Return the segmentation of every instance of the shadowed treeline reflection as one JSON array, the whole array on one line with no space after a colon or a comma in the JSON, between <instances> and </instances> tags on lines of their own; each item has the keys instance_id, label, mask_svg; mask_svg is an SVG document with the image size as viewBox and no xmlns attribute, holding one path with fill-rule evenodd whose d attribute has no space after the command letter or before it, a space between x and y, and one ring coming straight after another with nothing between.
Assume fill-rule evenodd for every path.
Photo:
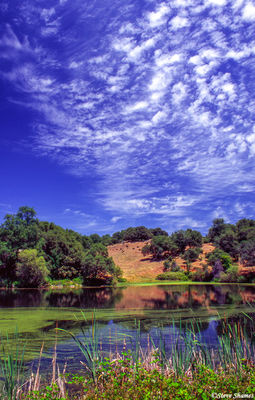
<instances>
[{"instance_id":1,"label":"shadowed treeline reflection","mask_svg":"<svg viewBox=\"0 0 255 400\"><path fill-rule=\"evenodd\" d=\"M70 291L70 290L48 290L27 289L5 290L0 290L0 307L3 308L32 307L63 307L86 308L112 308L122 297L123 293L123 289L107 288L91 288L87 289L82 289Z\"/></svg>"},{"instance_id":2,"label":"shadowed treeline reflection","mask_svg":"<svg viewBox=\"0 0 255 400\"><path fill-rule=\"evenodd\" d=\"M92 308L139 309L176 309L206 307L222 305L253 303L255 300L255 287L250 286L226 285L221 286L211 285L176 285L172 286L132 286L125 288L85 288L71 291L63 290L0 290L0 308L35 307L59 307Z\"/></svg>"}]
</instances>

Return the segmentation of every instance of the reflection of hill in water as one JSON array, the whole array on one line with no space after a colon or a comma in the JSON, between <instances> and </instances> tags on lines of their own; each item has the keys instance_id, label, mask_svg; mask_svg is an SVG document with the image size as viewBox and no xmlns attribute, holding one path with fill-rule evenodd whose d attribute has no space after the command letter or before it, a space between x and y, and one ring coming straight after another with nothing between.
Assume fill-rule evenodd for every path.
<instances>
[{"instance_id":1,"label":"reflection of hill in water","mask_svg":"<svg viewBox=\"0 0 255 400\"><path fill-rule=\"evenodd\" d=\"M255 302L255 287L240 287L236 285L225 285L221 286L207 285L182 286L164 286L142 287L137 290L137 287L128 287L125 291L121 300L116 303L116 309L129 309L131 308L138 309L142 308L147 309L179 309L188 308L207 307L228 304L242 304Z\"/></svg>"},{"instance_id":2,"label":"reflection of hill in water","mask_svg":"<svg viewBox=\"0 0 255 400\"><path fill-rule=\"evenodd\" d=\"M159 285L155 286L132 286L125 288L87 288L75 290L49 290L0 290L0 308L34 307L61 307L91 309L114 308L115 310L146 309L179 309L188 308L207 307L228 304L238 304L251 303L255 302L255 287L249 287L234 285L176 285L172 286Z\"/></svg>"}]
</instances>

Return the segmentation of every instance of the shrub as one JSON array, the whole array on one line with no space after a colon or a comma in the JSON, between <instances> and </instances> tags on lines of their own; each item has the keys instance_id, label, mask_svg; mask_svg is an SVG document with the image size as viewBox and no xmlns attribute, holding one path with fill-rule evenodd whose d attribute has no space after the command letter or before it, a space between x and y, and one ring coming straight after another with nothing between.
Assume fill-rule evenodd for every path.
<instances>
[{"instance_id":1,"label":"shrub","mask_svg":"<svg viewBox=\"0 0 255 400\"><path fill-rule=\"evenodd\" d=\"M168 259L168 260L165 261L163 265L164 265L163 271L165 272L169 271L173 272L177 272L180 271L180 268L174 259L172 262L172 258L171 255Z\"/></svg>"},{"instance_id":2,"label":"shrub","mask_svg":"<svg viewBox=\"0 0 255 400\"><path fill-rule=\"evenodd\" d=\"M212 277L212 274L208 272L208 270L197 269L194 273L191 274L191 277L192 281L201 282L207 282L211 281Z\"/></svg>"},{"instance_id":3,"label":"shrub","mask_svg":"<svg viewBox=\"0 0 255 400\"><path fill-rule=\"evenodd\" d=\"M162 280L179 281L187 281L188 279L188 277L182 272L167 272L157 275L156 279L158 280Z\"/></svg>"},{"instance_id":4,"label":"shrub","mask_svg":"<svg viewBox=\"0 0 255 400\"><path fill-rule=\"evenodd\" d=\"M231 283L238 282L239 277L238 274L238 268L237 266L233 266L229 268L225 273L223 271L220 275L220 282L226 282Z\"/></svg>"},{"instance_id":5,"label":"shrub","mask_svg":"<svg viewBox=\"0 0 255 400\"><path fill-rule=\"evenodd\" d=\"M175 262L177 261L173 261L171 264L170 269L171 272L179 272L180 270L180 266Z\"/></svg>"},{"instance_id":6,"label":"shrub","mask_svg":"<svg viewBox=\"0 0 255 400\"><path fill-rule=\"evenodd\" d=\"M216 261L220 261L221 262L224 269L225 270L226 270L232 265L232 261L230 256L226 253L220 249L216 249L206 255L209 265L214 265Z\"/></svg>"},{"instance_id":7,"label":"shrub","mask_svg":"<svg viewBox=\"0 0 255 400\"><path fill-rule=\"evenodd\" d=\"M18 256L18 260L16 273L21 287L27 287L34 288L39 287L45 284L48 272L44 258L42 256L38 257L37 249L27 249L19 251Z\"/></svg>"},{"instance_id":8,"label":"shrub","mask_svg":"<svg viewBox=\"0 0 255 400\"><path fill-rule=\"evenodd\" d=\"M197 260L199 255L200 254L202 253L202 249L198 247L194 248L190 248L184 252L184 258L186 261L193 262Z\"/></svg>"}]
</instances>

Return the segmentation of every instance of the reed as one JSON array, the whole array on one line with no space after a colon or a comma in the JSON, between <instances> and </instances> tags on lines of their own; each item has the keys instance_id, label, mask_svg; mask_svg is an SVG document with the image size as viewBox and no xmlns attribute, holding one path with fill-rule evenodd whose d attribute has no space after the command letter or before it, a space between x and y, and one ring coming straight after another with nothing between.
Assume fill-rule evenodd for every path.
<instances>
[{"instance_id":1,"label":"reed","mask_svg":"<svg viewBox=\"0 0 255 400\"><path fill-rule=\"evenodd\" d=\"M18 398L20 392L24 377L24 355L25 347L20 347L18 339L18 332L16 331L14 335L14 339L15 345L12 340L11 344L7 333L6 337L0 336L0 367L2 382L1 393L1 399L13 400Z\"/></svg>"},{"instance_id":2,"label":"reed","mask_svg":"<svg viewBox=\"0 0 255 400\"><path fill-rule=\"evenodd\" d=\"M85 364L82 360L81 363L89 372L92 378L94 383L96 384L97 378L97 371L99 363L103 360L102 352L100 350L100 343L99 339L98 322L97 324L95 310L92 315L91 327L90 334L82 327L81 326L82 335L81 339L77 337L71 332L67 331L63 329L57 328L59 331L63 331L71 336L81 351L85 359ZM85 322L88 322L84 312L81 312Z\"/></svg>"}]
</instances>

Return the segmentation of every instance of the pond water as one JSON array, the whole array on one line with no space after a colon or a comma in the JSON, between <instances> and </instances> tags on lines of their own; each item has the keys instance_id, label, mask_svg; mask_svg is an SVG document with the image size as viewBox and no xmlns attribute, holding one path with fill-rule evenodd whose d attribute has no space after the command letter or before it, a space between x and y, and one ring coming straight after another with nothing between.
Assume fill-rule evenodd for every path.
<instances>
[{"instance_id":1,"label":"pond water","mask_svg":"<svg viewBox=\"0 0 255 400\"><path fill-rule=\"evenodd\" d=\"M163 336L167 347L171 345L178 325L178 330L183 330L192 321L200 321L201 340L209 346L217 346L218 337L222 333L224 321L246 321L249 332L249 323L254 319L255 291L255 286L229 285L157 285L153 286L131 286L124 288L85 288L77 290L0 290L0 332L4 338L8 332L10 344L17 329L21 343L26 345L26 361L37 360L43 342L44 348L42 360L42 368L48 368L51 362L54 346L57 340L57 359L61 368L67 361L68 371L80 368L82 356L79 350L69 335L61 331L56 331L56 327L72 332L76 336L81 337L81 328L90 334L92 314L95 312L98 325L99 342L104 351L122 350L124 338L127 345L132 346L139 326L142 347L146 347L150 336L156 347ZM87 321L84 320L83 311Z\"/></svg>"}]
</instances>

